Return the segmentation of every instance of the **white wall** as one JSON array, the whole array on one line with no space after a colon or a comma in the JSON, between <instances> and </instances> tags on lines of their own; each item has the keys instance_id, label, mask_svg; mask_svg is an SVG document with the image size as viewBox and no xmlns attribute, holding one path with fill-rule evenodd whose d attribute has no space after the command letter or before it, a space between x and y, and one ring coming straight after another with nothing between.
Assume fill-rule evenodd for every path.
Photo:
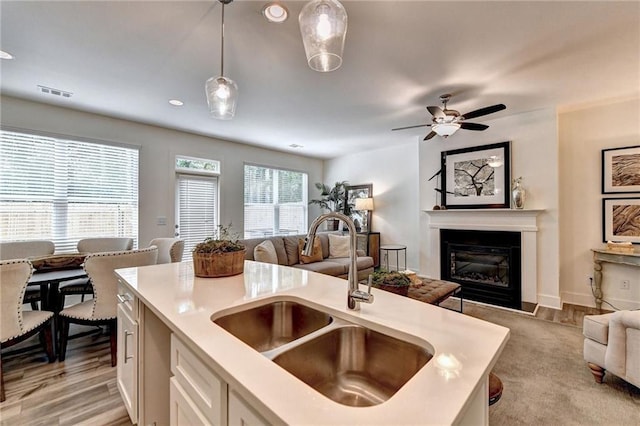
<instances>
[{"instance_id":1,"label":"white wall","mask_svg":"<svg viewBox=\"0 0 640 426\"><path fill-rule=\"evenodd\" d=\"M561 251L560 270L562 297L565 302L589 306L595 306L587 277L593 276L592 249L604 247L602 233L602 198L640 197L640 194L601 194L601 149L640 145L640 100L636 98L592 107L560 114L560 175ZM640 268L605 263L603 267L603 283L604 299L621 309L640 309ZM630 280L630 290L620 290L620 282L624 279ZM603 309L612 309L605 304Z\"/></svg>"},{"instance_id":2,"label":"white wall","mask_svg":"<svg viewBox=\"0 0 640 426\"><path fill-rule=\"evenodd\" d=\"M525 209L545 209L538 217L538 230L537 301L541 305L556 308L561 308L559 276L558 177L557 120L555 110L544 109L482 122L491 126L486 131L478 132L460 130L453 136L448 139L436 138L420 143L420 210L431 210L436 203L435 196L436 180L427 181L440 167L441 152L461 148L511 141L511 177L522 176L527 195ZM429 269L429 262L439 262L438 254L430 253L427 242L421 244L420 271L425 274ZM429 222L427 215L423 211L420 215L420 235L426 239Z\"/></svg>"},{"instance_id":3,"label":"white wall","mask_svg":"<svg viewBox=\"0 0 640 426\"><path fill-rule=\"evenodd\" d=\"M221 161L220 195L220 223L225 224L232 222L234 230L243 233L243 170L244 162L308 172L310 198L315 190L313 183L323 180L321 160L255 147L123 120L4 96L0 100L2 111L0 119L2 125L81 138L88 138L140 146L139 215L139 245L144 246L154 237L173 236L175 212L174 206L175 190L173 163L175 154L215 159ZM157 217L167 217L167 225L157 225ZM315 217L318 213L316 208L310 210L310 218ZM216 126L216 120L212 119L212 126Z\"/></svg>"},{"instance_id":4,"label":"white wall","mask_svg":"<svg viewBox=\"0 0 640 426\"><path fill-rule=\"evenodd\" d=\"M337 158L325 162L325 183L332 184L337 181L347 180L351 185L373 184L374 209L372 216L372 231L380 232L381 244L401 244L407 246L407 268L418 271L420 236L417 231L418 227L418 143L414 142ZM395 256L390 256L390 265L395 267ZM316 190L310 193L311 198L318 194ZM403 267L401 256L399 262Z\"/></svg>"}]
</instances>

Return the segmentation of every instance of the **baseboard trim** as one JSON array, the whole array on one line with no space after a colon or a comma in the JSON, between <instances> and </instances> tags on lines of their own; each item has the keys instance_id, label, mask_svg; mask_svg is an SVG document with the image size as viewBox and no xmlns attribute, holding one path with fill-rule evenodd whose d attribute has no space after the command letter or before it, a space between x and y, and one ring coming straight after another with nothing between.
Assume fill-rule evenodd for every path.
<instances>
[{"instance_id":1,"label":"baseboard trim","mask_svg":"<svg viewBox=\"0 0 640 426\"><path fill-rule=\"evenodd\" d=\"M538 294L538 305L540 306L547 307L560 310L562 309L562 301L560 297L541 294Z\"/></svg>"}]
</instances>

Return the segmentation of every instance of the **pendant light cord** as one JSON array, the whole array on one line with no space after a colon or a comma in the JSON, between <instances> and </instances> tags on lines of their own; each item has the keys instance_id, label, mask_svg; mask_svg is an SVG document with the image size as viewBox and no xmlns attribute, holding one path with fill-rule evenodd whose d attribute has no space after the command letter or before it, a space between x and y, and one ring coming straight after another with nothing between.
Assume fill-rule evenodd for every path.
<instances>
[{"instance_id":1,"label":"pendant light cord","mask_svg":"<svg viewBox=\"0 0 640 426\"><path fill-rule=\"evenodd\" d=\"M222 11L221 16L222 14L221 35L221 77L224 77L224 11L225 3L221 1L222 7Z\"/></svg>"}]
</instances>

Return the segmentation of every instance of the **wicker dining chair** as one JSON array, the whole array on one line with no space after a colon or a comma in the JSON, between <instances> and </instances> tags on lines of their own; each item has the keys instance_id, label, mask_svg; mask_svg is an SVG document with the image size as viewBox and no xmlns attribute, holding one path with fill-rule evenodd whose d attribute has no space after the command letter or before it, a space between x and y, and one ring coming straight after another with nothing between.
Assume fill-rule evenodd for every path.
<instances>
[{"instance_id":1,"label":"wicker dining chair","mask_svg":"<svg viewBox=\"0 0 640 426\"><path fill-rule=\"evenodd\" d=\"M116 317L117 303L116 297L118 282L114 269L142 266L155 264L157 259L157 247L153 246L148 248L128 251L94 253L87 256L84 263L84 268L87 273L93 287L94 298L69 307L59 312L59 361L65 361L70 322L82 325L107 325L110 331L111 347L111 360L112 366L116 366L117 334L116 336L117 321Z\"/></svg>"},{"instance_id":2,"label":"wicker dining chair","mask_svg":"<svg viewBox=\"0 0 640 426\"><path fill-rule=\"evenodd\" d=\"M12 346L38 333L43 344L49 362L54 362L55 358L52 335L52 320L54 316L53 312L35 310L31 311L23 310L23 300L28 281L32 273L32 264L25 259L0 260L0 347L4 348ZM4 379L0 361L0 401L5 401Z\"/></svg>"}]
</instances>

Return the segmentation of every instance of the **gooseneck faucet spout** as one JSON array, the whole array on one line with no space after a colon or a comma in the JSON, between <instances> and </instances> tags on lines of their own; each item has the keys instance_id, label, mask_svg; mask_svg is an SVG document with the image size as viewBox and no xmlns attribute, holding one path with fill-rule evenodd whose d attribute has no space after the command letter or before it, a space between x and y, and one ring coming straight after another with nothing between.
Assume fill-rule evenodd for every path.
<instances>
[{"instance_id":1,"label":"gooseneck faucet spout","mask_svg":"<svg viewBox=\"0 0 640 426\"><path fill-rule=\"evenodd\" d=\"M321 223L331 218L341 220L346 224L349 231L350 241L350 249L349 251L350 265L348 277L348 284L347 305L350 310L360 310L359 302L372 303L375 297L370 293L371 289L370 284L367 292L361 291L359 289L357 267L357 238L355 225L349 217L341 213L335 212L329 212L318 217L312 222L305 240L305 245L303 249L303 254L307 256L311 256L313 249L313 242L318 228Z\"/></svg>"}]
</instances>

